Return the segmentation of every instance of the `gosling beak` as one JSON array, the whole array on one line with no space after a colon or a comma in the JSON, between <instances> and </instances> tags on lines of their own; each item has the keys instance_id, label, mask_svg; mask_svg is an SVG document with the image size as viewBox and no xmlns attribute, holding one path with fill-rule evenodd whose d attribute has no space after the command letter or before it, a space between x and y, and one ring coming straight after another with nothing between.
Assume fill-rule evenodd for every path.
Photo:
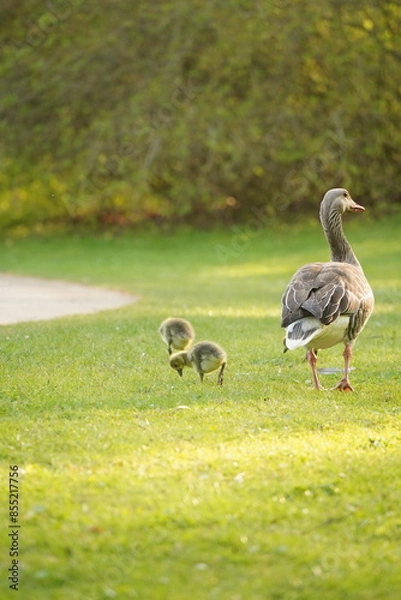
<instances>
[{"instance_id":1,"label":"gosling beak","mask_svg":"<svg viewBox=\"0 0 401 600\"><path fill-rule=\"evenodd\" d=\"M180 377L182 377L183 373L183 369L177 369L177 371Z\"/></svg>"}]
</instances>

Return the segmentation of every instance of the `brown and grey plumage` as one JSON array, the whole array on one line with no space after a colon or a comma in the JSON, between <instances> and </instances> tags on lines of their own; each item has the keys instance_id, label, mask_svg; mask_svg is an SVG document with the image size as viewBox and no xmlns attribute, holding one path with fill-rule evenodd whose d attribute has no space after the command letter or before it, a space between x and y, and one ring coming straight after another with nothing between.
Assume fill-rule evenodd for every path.
<instances>
[{"instance_id":1,"label":"brown and grey plumage","mask_svg":"<svg viewBox=\"0 0 401 600\"><path fill-rule=\"evenodd\" d=\"M182 376L184 367L194 367L199 376L202 383L204 375L220 368L217 383L223 385L223 374L227 361L227 354L221 347L213 342L204 341L196 343L189 351L184 351L173 354L170 358L170 366L176 370L180 376Z\"/></svg>"},{"instance_id":2,"label":"brown and grey plumage","mask_svg":"<svg viewBox=\"0 0 401 600\"><path fill-rule=\"evenodd\" d=\"M168 318L163 321L159 328L160 335L168 347L168 352L170 356L174 350L183 350L191 344L195 338L195 332L191 324L187 320L180 318Z\"/></svg>"},{"instance_id":3,"label":"brown and grey plumage","mask_svg":"<svg viewBox=\"0 0 401 600\"><path fill-rule=\"evenodd\" d=\"M366 324L373 310L374 304L373 293L360 264L344 234L342 226L342 215L346 212L357 212L364 211L364 207L354 202L347 190L338 188L327 191L320 205L320 220L331 251L331 261L323 263L319 262L305 265L294 274L282 298L282 325L286 330L285 351L303 347L307 348L307 358L311 367L315 389L322 389L318 379L316 366L317 358L317 350L331 347L339 343L344 343L345 347L343 355L345 364L344 376L335 388L345 391L353 390L349 380L349 374L353 344Z\"/></svg>"}]
</instances>

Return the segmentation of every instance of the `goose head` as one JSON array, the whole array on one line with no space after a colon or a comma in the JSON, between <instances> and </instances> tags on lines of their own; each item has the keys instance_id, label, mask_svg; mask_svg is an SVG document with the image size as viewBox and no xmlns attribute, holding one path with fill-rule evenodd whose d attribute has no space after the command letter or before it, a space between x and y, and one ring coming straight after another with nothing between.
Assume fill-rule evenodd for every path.
<instances>
[{"instance_id":1,"label":"goose head","mask_svg":"<svg viewBox=\"0 0 401 600\"><path fill-rule=\"evenodd\" d=\"M348 191L343 188L335 188L328 191L325 195L321 203L320 210L320 217L322 222L326 222L330 220L330 215L333 214L341 215L347 212L360 212L365 210L365 208L354 201Z\"/></svg>"}]
</instances>

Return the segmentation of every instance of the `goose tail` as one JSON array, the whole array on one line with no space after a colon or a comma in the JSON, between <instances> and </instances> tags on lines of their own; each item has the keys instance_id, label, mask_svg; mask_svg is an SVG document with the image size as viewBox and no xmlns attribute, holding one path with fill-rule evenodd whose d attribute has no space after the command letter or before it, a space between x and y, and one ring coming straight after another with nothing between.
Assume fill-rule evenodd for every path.
<instances>
[{"instance_id":1,"label":"goose tail","mask_svg":"<svg viewBox=\"0 0 401 600\"><path fill-rule=\"evenodd\" d=\"M293 350L302 347L307 346L311 340L313 340L322 330L324 326L322 324L316 317L305 317L290 324L286 329L286 337L284 342L285 350Z\"/></svg>"}]
</instances>

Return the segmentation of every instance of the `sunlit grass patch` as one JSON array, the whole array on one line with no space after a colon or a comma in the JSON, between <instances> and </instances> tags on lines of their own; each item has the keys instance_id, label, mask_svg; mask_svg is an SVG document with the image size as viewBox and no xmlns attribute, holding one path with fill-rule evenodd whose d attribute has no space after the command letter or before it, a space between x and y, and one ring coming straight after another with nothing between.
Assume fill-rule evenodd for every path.
<instances>
[{"instance_id":1,"label":"sunlit grass patch","mask_svg":"<svg viewBox=\"0 0 401 600\"><path fill-rule=\"evenodd\" d=\"M5 327L0 332L1 361L0 450L5 473L10 463L21 466L21 597L38 598L138 598L252 600L263 598L396 600L401 592L399 580L400 427L399 258L393 242L400 223L395 220L369 224L369 242L365 230L352 226L355 251L363 240L364 267L376 295L377 309L355 346L352 376L355 393L312 390L310 372L302 351L283 353L279 297L293 271L306 261L327 259L327 248L318 228L299 227L292 235L285 229L260 235L225 264L218 263L215 244L230 244L230 232L183 233L172 236L127 235L114 239L91 238L27 239L1 248L4 270L117 287L141 295L141 302L116 311ZM198 340L210 339L222 345L229 354L224 386L217 386L215 374L206 375L203 386L190 368L181 379L168 365L166 349L156 330L166 316L184 316L194 324ZM320 366L330 371L320 377L327 388L336 384L342 364L341 347L319 353ZM0 560L4 571L9 567L6 546ZM8 523L5 502L0 507L3 523ZM6 598L7 580L0 582ZM375 259L379 250L384 267Z\"/></svg>"}]
</instances>

